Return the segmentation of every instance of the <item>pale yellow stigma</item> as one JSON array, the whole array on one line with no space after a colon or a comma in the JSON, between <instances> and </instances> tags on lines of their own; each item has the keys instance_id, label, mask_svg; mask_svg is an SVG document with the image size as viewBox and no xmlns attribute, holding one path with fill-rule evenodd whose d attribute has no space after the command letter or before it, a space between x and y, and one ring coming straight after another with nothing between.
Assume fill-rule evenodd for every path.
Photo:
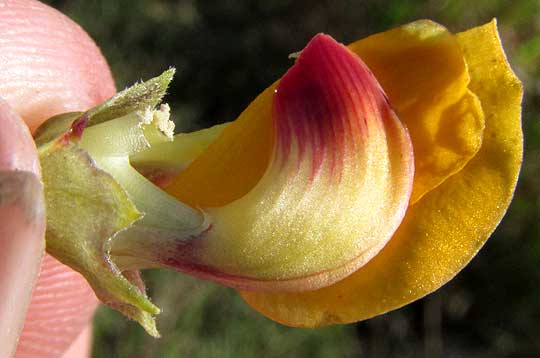
<instances>
[{"instance_id":1,"label":"pale yellow stigma","mask_svg":"<svg viewBox=\"0 0 540 358\"><path fill-rule=\"evenodd\" d=\"M170 119L170 106L167 104L161 104L159 109L153 110L149 107L145 109L144 113L140 114L142 120L142 124L148 125L152 124L161 132L170 139L172 139L174 135L175 124Z\"/></svg>"}]
</instances>

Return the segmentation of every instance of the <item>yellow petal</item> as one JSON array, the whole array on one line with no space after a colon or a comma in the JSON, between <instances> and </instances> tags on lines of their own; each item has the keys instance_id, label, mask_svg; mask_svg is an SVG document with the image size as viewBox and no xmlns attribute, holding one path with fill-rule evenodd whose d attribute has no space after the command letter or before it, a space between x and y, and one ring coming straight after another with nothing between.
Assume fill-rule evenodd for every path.
<instances>
[{"instance_id":1,"label":"yellow petal","mask_svg":"<svg viewBox=\"0 0 540 358\"><path fill-rule=\"evenodd\" d=\"M273 91L265 93L271 98L270 115L255 119L270 121L273 146L270 161L264 173L253 188L236 200L218 207L203 208L210 225L205 233L188 244L184 242L177 251L170 250L158 259L165 265L236 287L266 290L278 288L296 291L323 287L340 280L356 270L378 253L399 226L408 206L413 178L412 147L407 132L392 110L382 89L367 67L355 54L328 36L319 34L310 41L294 65L285 75ZM179 189L177 180L165 190L178 197ZM241 152L239 156L229 161L234 168L243 167ZM227 130L236 124L250 126L241 119L226 129L217 144L227 135ZM242 142L245 137L235 137L232 144ZM228 191L222 183L217 189ZM228 173L216 173L221 178Z\"/></svg>"},{"instance_id":2,"label":"yellow petal","mask_svg":"<svg viewBox=\"0 0 540 358\"><path fill-rule=\"evenodd\" d=\"M148 149L130 156L130 163L134 167L147 178L154 180L163 177L169 177L174 176L187 167L211 145L221 134L229 123L225 123L219 125L189 133L180 133L175 135L173 141L154 144Z\"/></svg>"},{"instance_id":3,"label":"yellow petal","mask_svg":"<svg viewBox=\"0 0 540 358\"><path fill-rule=\"evenodd\" d=\"M411 203L418 201L423 195L442 183L447 178L462 169L480 148L484 126L484 116L477 100L466 88L470 80L460 47L455 37L440 25L428 20L421 20L366 38L349 45L350 49L359 55L375 75L387 94L400 119L409 129L415 153L415 177ZM258 97L207 151L174 180L172 190L179 199L191 205L208 206L219 206L237 199L254 187L262 175L271 158L269 148L272 144L268 126L264 128L271 110L271 93L277 84L276 82Z\"/></svg>"},{"instance_id":4,"label":"yellow petal","mask_svg":"<svg viewBox=\"0 0 540 358\"><path fill-rule=\"evenodd\" d=\"M467 89L469 77L457 39L442 26L427 20L420 20L358 41L348 46L366 62L387 93L399 117L409 129L415 153L415 178L411 203L418 201L423 195L439 185L450 176L461 170L480 148L484 122L483 114L478 103Z\"/></svg>"},{"instance_id":5,"label":"yellow petal","mask_svg":"<svg viewBox=\"0 0 540 358\"><path fill-rule=\"evenodd\" d=\"M183 171L175 178L167 188L167 191L184 203L196 207L214 207L221 206L241 197L256 185L266 170L270 160L273 146L272 111L272 95L277 84L275 83L258 96L239 117L237 120L227 125L219 137Z\"/></svg>"},{"instance_id":6,"label":"yellow petal","mask_svg":"<svg viewBox=\"0 0 540 358\"><path fill-rule=\"evenodd\" d=\"M468 65L471 78L470 89L481 101L486 120L484 138L480 151L459 173L452 176L410 208L401 227L382 252L357 272L335 285L315 291L302 293L265 293L245 292L241 293L247 302L257 310L271 318L288 325L299 326L317 326L362 320L398 308L435 290L448 281L471 260L497 226L507 209L513 195L522 159L521 105L522 87L506 60L498 35L495 21L459 34L457 38Z\"/></svg>"}]
</instances>

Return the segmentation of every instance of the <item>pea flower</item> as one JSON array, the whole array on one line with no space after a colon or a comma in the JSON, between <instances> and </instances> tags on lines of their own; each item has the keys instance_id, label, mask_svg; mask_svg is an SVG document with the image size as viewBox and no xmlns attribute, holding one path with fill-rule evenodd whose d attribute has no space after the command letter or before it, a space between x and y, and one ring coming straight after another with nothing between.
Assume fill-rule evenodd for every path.
<instances>
[{"instance_id":1,"label":"pea flower","mask_svg":"<svg viewBox=\"0 0 540 358\"><path fill-rule=\"evenodd\" d=\"M48 252L84 275L102 301L138 321L151 335L158 336L153 317L159 310L146 296L139 269L159 267L181 271L238 289L247 303L265 315L283 324L309 327L358 321L395 309L432 292L455 276L473 257L489 237L508 208L516 183L522 156L520 110L522 87L507 63L494 22L455 35L431 21L422 20L359 40L346 48L327 35L317 34L298 55L284 76L258 96L236 121L192 133L174 135L169 106L160 102L174 73L172 69L149 81L135 85L86 113L67 113L48 120L35 134L43 169L48 217L46 238Z\"/></svg>"}]
</instances>

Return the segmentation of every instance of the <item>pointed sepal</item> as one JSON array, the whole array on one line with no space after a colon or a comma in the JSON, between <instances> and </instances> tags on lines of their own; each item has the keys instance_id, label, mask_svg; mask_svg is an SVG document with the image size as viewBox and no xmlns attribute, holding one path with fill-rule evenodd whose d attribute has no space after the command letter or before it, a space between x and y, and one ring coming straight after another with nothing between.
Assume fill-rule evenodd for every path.
<instances>
[{"instance_id":1,"label":"pointed sepal","mask_svg":"<svg viewBox=\"0 0 540 358\"><path fill-rule=\"evenodd\" d=\"M126 154L149 147L143 132L149 127L154 139L167 140L166 136L160 134L162 129L152 125L155 117L160 118L161 112L152 110L160 103L173 76L175 69L170 69L158 77L126 89L102 104L84 113L66 113L52 118L39 128L35 136L42 169L47 212L46 246L47 252L85 277L101 301L140 323L151 336L159 337L153 316L161 311L147 297L140 279L133 271L128 274L120 270L109 256L111 241L120 233L133 226L143 215L123 186L99 164L99 157L93 157L86 148L80 146L86 142L100 141L104 138L84 138L85 131L106 122L112 123L120 117L129 117L127 121L117 123L121 126L126 124L125 133L139 139L131 142L140 144L135 148L126 148ZM125 138L118 136L108 140L121 143Z\"/></svg>"}]
</instances>

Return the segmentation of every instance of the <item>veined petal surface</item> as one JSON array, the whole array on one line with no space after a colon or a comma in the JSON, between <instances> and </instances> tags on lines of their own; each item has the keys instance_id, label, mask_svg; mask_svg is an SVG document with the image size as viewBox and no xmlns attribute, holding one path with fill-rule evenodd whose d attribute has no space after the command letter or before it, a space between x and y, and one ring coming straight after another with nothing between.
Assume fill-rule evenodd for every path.
<instances>
[{"instance_id":1,"label":"veined petal surface","mask_svg":"<svg viewBox=\"0 0 540 358\"><path fill-rule=\"evenodd\" d=\"M206 277L236 287L263 290L273 289L296 290L314 289L338 281L369 261L386 243L402 220L409 201L413 174L412 150L408 134L391 108L383 91L371 73L358 57L326 35L317 35L305 48L295 64L272 91L267 91L256 101L272 104L272 116L262 117L269 122L273 138L265 142L273 144L268 166L253 188L237 199L222 206L205 209L212 226L200 239L179 250L178 258L190 251L188 261L166 261L183 269L188 266ZM185 185L189 167L179 181L174 181L166 190L181 199L191 195L190 205L202 206L208 202L194 200L193 194L186 190L206 181L192 176L189 185ZM227 128L217 142L227 140ZM244 166L239 157L234 167ZM219 190L227 192L228 188L224 183ZM234 142L243 141L245 137L235 137ZM227 147L222 143L209 146L216 146Z\"/></svg>"},{"instance_id":2,"label":"veined petal surface","mask_svg":"<svg viewBox=\"0 0 540 358\"><path fill-rule=\"evenodd\" d=\"M353 43L347 46L366 63L382 86L399 118L408 127L415 151L415 178L410 203L415 203L425 194L439 185L452 175L460 171L481 147L484 128L484 115L478 97L468 89L470 78L458 41L455 36L442 26L429 20L421 20L371 36ZM238 198L246 191L246 187L253 188L270 159L270 154L267 149L271 140L268 128L261 127L271 112L271 99L267 93L275 89L276 83L259 96L237 120L227 125L231 128L224 131L227 138L216 142L182 174L175 181L179 198L186 203L202 203L206 206L219 206ZM207 140L196 132L182 135L208 145ZM234 158L239 158L247 164L240 169L235 163ZM196 177L204 181L205 185L200 185L191 179ZM245 136L252 140L233 141ZM229 190L220 190L223 186ZM218 176L227 173L223 178Z\"/></svg>"},{"instance_id":3,"label":"veined petal surface","mask_svg":"<svg viewBox=\"0 0 540 358\"><path fill-rule=\"evenodd\" d=\"M398 308L435 290L448 281L471 260L494 230L505 213L512 198L522 160L521 106L522 86L510 68L500 42L495 21L459 34L457 39L468 66L471 79L469 88L480 99L486 120L484 138L478 154L459 172L449 178L410 208L402 224L387 246L370 262L352 275L334 285L310 292L294 293L270 293L242 292L244 299L258 311L275 320L291 326L317 326L358 321Z\"/></svg>"},{"instance_id":4,"label":"veined petal surface","mask_svg":"<svg viewBox=\"0 0 540 358\"><path fill-rule=\"evenodd\" d=\"M475 95L468 90L470 78L458 41L455 36L442 26L429 20L421 20L374 35L349 45L350 49L361 57L372 71L386 92L399 117L409 129L415 153L415 177L411 203L415 203L425 194L436 187L463 168L466 164L480 149L484 127L484 116L479 102Z\"/></svg>"}]
</instances>

